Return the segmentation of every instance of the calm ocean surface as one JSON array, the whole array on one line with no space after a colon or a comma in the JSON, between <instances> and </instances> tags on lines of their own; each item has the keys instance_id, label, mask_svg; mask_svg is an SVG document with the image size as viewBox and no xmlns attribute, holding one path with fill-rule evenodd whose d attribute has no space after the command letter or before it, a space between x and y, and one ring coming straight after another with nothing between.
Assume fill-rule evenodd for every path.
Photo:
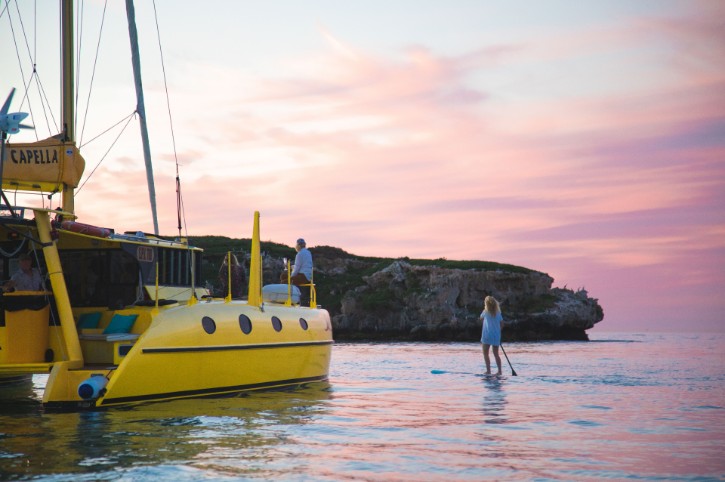
<instances>
[{"instance_id":1,"label":"calm ocean surface","mask_svg":"<svg viewBox=\"0 0 725 482\"><path fill-rule=\"evenodd\" d=\"M725 480L725 334L626 334L592 333L593 342L512 343L504 346L518 376L513 377L504 357L505 378L483 378L479 343L338 344L334 346L330 383L288 392L259 393L237 398L196 400L151 404L123 410L77 413L43 413L38 398L46 377L35 377L36 390L21 394L16 402L0 404L0 480L40 479L62 481L97 480L385 480L480 480L484 479L591 480Z\"/></svg>"}]
</instances>

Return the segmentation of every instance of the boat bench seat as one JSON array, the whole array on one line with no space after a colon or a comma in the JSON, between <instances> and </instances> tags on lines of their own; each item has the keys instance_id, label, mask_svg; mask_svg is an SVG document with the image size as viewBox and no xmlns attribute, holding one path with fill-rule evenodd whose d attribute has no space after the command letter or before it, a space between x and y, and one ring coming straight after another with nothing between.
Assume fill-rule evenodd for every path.
<instances>
[{"instance_id":1,"label":"boat bench seat","mask_svg":"<svg viewBox=\"0 0 725 482\"><path fill-rule=\"evenodd\" d=\"M101 363L118 365L131 349L140 335L127 333L117 334L88 333L79 335L79 339L85 362L90 364Z\"/></svg>"},{"instance_id":2,"label":"boat bench seat","mask_svg":"<svg viewBox=\"0 0 725 482\"><path fill-rule=\"evenodd\" d=\"M91 333L83 333L79 335L79 339L82 340L105 341L109 342L124 341L135 341L141 336L137 334L124 333L122 334L113 334Z\"/></svg>"}]
</instances>

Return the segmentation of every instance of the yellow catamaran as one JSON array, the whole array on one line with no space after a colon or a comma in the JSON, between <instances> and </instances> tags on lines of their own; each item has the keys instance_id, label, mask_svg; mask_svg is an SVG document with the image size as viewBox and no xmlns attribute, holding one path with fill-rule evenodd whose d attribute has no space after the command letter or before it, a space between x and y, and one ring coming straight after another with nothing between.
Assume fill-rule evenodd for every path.
<instances>
[{"instance_id":1,"label":"yellow catamaran","mask_svg":"<svg viewBox=\"0 0 725 482\"><path fill-rule=\"evenodd\" d=\"M5 280L17 269L19 257L30 254L46 280L44 290L4 292L0 298L0 399L3 395L2 381L23 379L35 374L49 374L43 397L45 407L68 409L115 407L135 403L204 396L226 395L244 391L297 386L327 379L333 340L329 312L316 306L314 298L310 308L294 303L291 287L287 298L274 302L263 297L259 226L259 213L254 213L248 293L247 300L211 297L207 290L196 286L200 273L202 251L181 240L174 241L144 233L116 234L113 230L79 223L75 217L74 189L78 186L85 164L75 144L73 124L73 66L72 1L62 1L63 48L63 133L35 143L6 144L3 131L2 182L3 195L0 210L0 271ZM62 194L61 210L12 206L4 194L5 190Z\"/></svg>"}]
</instances>

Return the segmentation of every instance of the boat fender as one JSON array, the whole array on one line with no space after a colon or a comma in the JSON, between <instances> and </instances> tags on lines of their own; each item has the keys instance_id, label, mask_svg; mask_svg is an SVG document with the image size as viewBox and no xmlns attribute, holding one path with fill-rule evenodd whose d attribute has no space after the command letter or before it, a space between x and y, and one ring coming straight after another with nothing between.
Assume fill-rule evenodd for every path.
<instances>
[{"instance_id":1,"label":"boat fender","mask_svg":"<svg viewBox=\"0 0 725 482\"><path fill-rule=\"evenodd\" d=\"M63 221L61 224L61 228L65 230L87 235L99 237L108 237L112 234L112 230L110 229L72 221Z\"/></svg>"},{"instance_id":2,"label":"boat fender","mask_svg":"<svg viewBox=\"0 0 725 482\"><path fill-rule=\"evenodd\" d=\"M78 393L81 398L85 400L89 400L98 398L105 393L105 388L109 380L103 374L93 374L93 375L79 384L78 389Z\"/></svg>"},{"instance_id":3,"label":"boat fender","mask_svg":"<svg viewBox=\"0 0 725 482\"><path fill-rule=\"evenodd\" d=\"M280 303L284 303L288 297L288 284L271 284L263 286L263 299L265 302ZM300 300L300 290L297 286L291 285L291 299L292 303L298 304Z\"/></svg>"}]
</instances>

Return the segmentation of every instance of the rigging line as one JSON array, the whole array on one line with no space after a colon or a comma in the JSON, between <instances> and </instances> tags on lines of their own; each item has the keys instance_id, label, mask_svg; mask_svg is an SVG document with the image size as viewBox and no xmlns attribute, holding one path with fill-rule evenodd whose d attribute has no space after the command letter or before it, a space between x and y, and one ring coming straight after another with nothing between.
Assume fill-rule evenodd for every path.
<instances>
[{"instance_id":1,"label":"rigging line","mask_svg":"<svg viewBox=\"0 0 725 482\"><path fill-rule=\"evenodd\" d=\"M177 215L179 236L181 236L183 205L181 194L181 188L179 170L179 164L175 139L175 133L173 125L173 119L170 104L170 99L163 52L158 19L158 14L155 0L152 3L154 10L154 17L156 26L158 43L166 97L171 137L176 169L177 208ZM185 226L185 218L184 225Z\"/></svg>"},{"instance_id":2,"label":"rigging line","mask_svg":"<svg viewBox=\"0 0 725 482\"><path fill-rule=\"evenodd\" d=\"M15 29L13 25L12 18L10 14L10 10L8 10L8 20L12 34L13 40L15 47L16 55L22 79L24 84L26 83L25 75L23 67L23 63L21 58L20 49L17 41ZM22 18L20 14L19 8L16 2L16 9L18 13L18 19L22 28L24 37L27 45L27 38L24 33L24 27L22 22Z\"/></svg>"},{"instance_id":3,"label":"rigging line","mask_svg":"<svg viewBox=\"0 0 725 482\"><path fill-rule=\"evenodd\" d=\"M81 191L85 184L93 175L97 169L105 159L108 155L115 144L128 126L133 116L129 116L127 122L121 131L103 156L88 176L78 188L76 189L75 193L76 197Z\"/></svg>"},{"instance_id":4,"label":"rigging line","mask_svg":"<svg viewBox=\"0 0 725 482\"><path fill-rule=\"evenodd\" d=\"M15 4L18 18L23 36L23 38L25 41L25 46L29 57L32 63L34 60L29 45L28 38L19 8L16 0ZM13 34L15 33L13 29ZM12 23L11 26L12 29Z\"/></svg>"},{"instance_id":5,"label":"rigging line","mask_svg":"<svg viewBox=\"0 0 725 482\"><path fill-rule=\"evenodd\" d=\"M95 58L93 66L86 107L83 119L83 125L78 143L79 145L83 143L82 142L86 124L92 91L94 83L95 76L99 54L105 18L107 8L108 0L105 0L104 7L99 32Z\"/></svg>"},{"instance_id":6,"label":"rigging line","mask_svg":"<svg viewBox=\"0 0 725 482\"><path fill-rule=\"evenodd\" d=\"M32 53L31 53L27 35L17 1L15 3L18 20L20 24L23 39L25 40L25 46L30 60L33 65L33 72L30 77L26 82L20 51L16 38L16 34L13 25L11 14L9 7L10 1L6 0L6 8L8 17L8 21L11 29L16 50L16 54L20 71L24 86L25 93L20 105L21 110L27 97L28 101L28 107L31 114L31 118L34 118L33 110L28 96L29 86L36 72L35 61ZM39 139L37 131L35 131L36 140ZM37 11L36 13L36 23L37 21Z\"/></svg>"},{"instance_id":7,"label":"rigging line","mask_svg":"<svg viewBox=\"0 0 725 482\"><path fill-rule=\"evenodd\" d=\"M115 124L99 134L87 142L83 144L78 146L79 149L89 144L105 134L126 120L127 120L132 117L138 112L134 111L126 117L122 119Z\"/></svg>"},{"instance_id":8,"label":"rigging line","mask_svg":"<svg viewBox=\"0 0 725 482\"><path fill-rule=\"evenodd\" d=\"M29 59L34 63L34 58L31 52L27 34L17 1L15 1L18 20L20 24L21 30L25 43L25 47L27 51ZM15 32L13 29L13 35ZM12 29L12 22L11 27Z\"/></svg>"},{"instance_id":9,"label":"rigging line","mask_svg":"<svg viewBox=\"0 0 725 482\"><path fill-rule=\"evenodd\" d=\"M183 201L181 191L181 186L180 179L178 171L178 165L177 163L176 187L177 221L177 228L180 238L182 235L182 225L183 205ZM184 220L184 227L185 225L185 218Z\"/></svg>"},{"instance_id":10,"label":"rigging line","mask_svg":"<svg viewBox=\"0 0 725 482\"><path fill-rule=\"evenodd\" d=\"M37 24L38 17L37 12L37 0L34 3L34 22L33 53L32 60L33 70L31 76L31 81L34 77L39 82L37 70L37 31L38 33ZM47 114L45 111L45 107L42 101L42 95L41 98L41 107L46 118L46 126L50 125L47 120ZM31 119L34 119L34 114L31 106L30 99L28 96L28 106L31 115ZM35 136L37 142L39 139L39 135L37 129L33 129ZM26 85L26 95L29 95L29 87Z\"/></svg>"},{"instance_id":11,"label":"rigging line","mask_svg":"<svg viewBox=\"0 0 725 482\"><path fill-rule=\"evenodd\" d=\"M49 130L49 136L53 135L52 134L51 130L51 125L58 131L58 125L54 116L52 109L50 109L50 102L47 93L44 88L36 69L34 65L34 76L36 80L36 84L38 89L44 116L45 117L46 125ZM52 120L52 124L51 123L48 118L48 111L50 114L50 120ZM32 114L32 108L31 110L31 116ZM29 104L30 107L30 101ZM36 131L37 134L37 128Z\"/></svg>"},{"instance_id":12,"label":"rigging line","mask_svg":"<svg viewBox=\"0 0 725 482\"><path fill-rule=\"evenodd\" d=\"M180 238L182 234L182 230L181 209L180 210L181 203L180 179L177 173L176 180L176 190L177 212L177 228Z\"/></svg>"},{"instance_id":13,"label":"rigging line","mask_svg":"<svg viewBox=\"0 0 725 482\"><path fill-rule=\"evenodd\" d=\"M25 73L23 67L23 63L20 52L20 47L18 46L15 29L13 25L11 14L9 7L9 0L7 0L6 5L8 20L11 29L16 52L16 56L17 58L22 80L24 85L25 94L21 103L20 109L24 104L25 98L28 93L28 87L32 79L32 75L26 82ZM28 40L24 25L17 1L15 3L18 18L28 54L33 65L35 66L32 55L30 51ZM31 117L33 112L28 99L28 106L31 112ZM36 139L38 139L38 135L35 131ZM35 72L35 67L33 71Z\"/></svg>"},{"instance_id":14,"label":"rigging line","mask_svg":"<svg viewBox=\"0 0 725 482\"><path fill-rule=\"evenodd\" d=\"M183 221L184 229L184 233L188 238L188 229L186 220L185 215L185 211L184 207L183 196L180 196L181 202L181 210Z\"/></svg>"},{"instance_id":15,"label":"rigging line","mask_svg":"<svg viewBox=\"0 0 725 482\"><path fill-rule=\"evenodd\" d=\"M50 104L41 83L38 75L34 56L31 54L21 14L16 2L15 4L19 22L22 28L22 31L28 53L29 58L33 66L33 70L30 78L26 81L25 74L19 48L16 37L17 37L12 21L9 8L9 0L6 0L6 9L11 30L12 30L18 64L26 93L21 104L21 109L27 97L28 101L28 107L31 114L31 118L35 118L28 94L30 85L34 77L37 79L42 107L47 126L52 125L48 120L48 114L46 108ZM36 139L39 139L37 128L35 131ZM57 125L53 117L53 124ZM54 116L50 110L51 118ZM37 20L37 12L36 14L36 22Z\"/></svg>"},{"instance_id":16,"label":"rigging line","mask_svg":"<svg viewBox=\"0 0 725 482\"><path fill-rule=\"evenodd\" d=\"M177 167L177 175L178 173L178 161L173 124L173 119L171 113L170 101L164 58L161 41L159 24L158 21L158 17L155 0L154 0L153 4L159 49L165 90L167 103L167 108L171 133L173 149Z\"/></svg>"},{"instance_id":17,"label":"rigging line","mask_svg":"<svg viewBox=\"0 0 725 482\"><path fill-rule=\"evenodd\" d=\"M183 197L181 193L180 184L180 180L177 173L176 181L177 187L176 193L177 195L177 217L179 237L183 236L182 235L182 216L183 218L183 226L185 235L188 236L188 231L186 223L185 213L183 203Z\"/></svg>"},{"instance_id":18,"label":"rigging line","mask_svg":"<svg viewBox=\"0 0 725 482\"><path fill-rule=\"evenodd\" d=\"M33 72L28 82L28 84L24 85L24 94L21 100L20 107L18 108L22 109L25 104L26 100L27 100L29 110L31 119L34 119L34 114L33 109L30 102L29 92L30 88L30 84L36 76L37 74L34 66ZM39 136L37 130L38 129L33 129L36 140L37 141L39 140ZM41 106L43 106L42 101L41 102ZM47 115L46 117L46 124L47 122Z\"/></svg>"}]
</instances>

